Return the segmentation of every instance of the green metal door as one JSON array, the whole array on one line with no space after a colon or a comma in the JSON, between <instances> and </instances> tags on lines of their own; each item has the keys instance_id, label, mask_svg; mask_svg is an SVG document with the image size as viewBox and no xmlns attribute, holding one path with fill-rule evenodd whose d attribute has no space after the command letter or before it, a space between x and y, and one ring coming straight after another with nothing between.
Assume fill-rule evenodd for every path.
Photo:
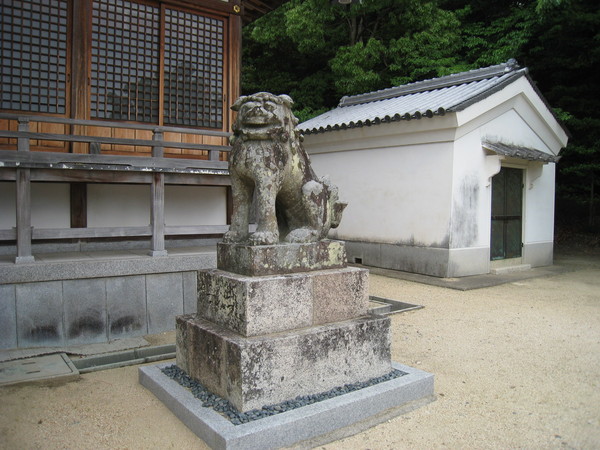
<instances>
[{"instance_id":1,"label":"green metal door","mask_svg":"<svg viewBox=\"0 0 600 450\"><path fill-rule=\"evenodd\" d=\"M491 229L491 259L495 260L520 257L522 246L522 208L523 170L503 167L498 174L492 178L492 206Z\"/></svg>"}]
</instances>

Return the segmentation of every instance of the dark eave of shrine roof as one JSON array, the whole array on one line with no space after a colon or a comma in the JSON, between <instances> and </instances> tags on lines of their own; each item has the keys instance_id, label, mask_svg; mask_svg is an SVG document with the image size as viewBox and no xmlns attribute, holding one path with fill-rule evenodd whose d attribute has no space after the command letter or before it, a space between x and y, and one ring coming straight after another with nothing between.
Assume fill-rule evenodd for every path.
<instances>
[{"instance_id":1,"label":"dark eave of shrine roof","mask_svg":"<svg viewBox=\"0 0 600 450\"><path fill-rule=\"evenodd\" d=\"M243 12L242 11L243 23L244 25L249 23L261 17L271 11L277 8L288 0L242 0Z\"/></svg>"}]
</instances>

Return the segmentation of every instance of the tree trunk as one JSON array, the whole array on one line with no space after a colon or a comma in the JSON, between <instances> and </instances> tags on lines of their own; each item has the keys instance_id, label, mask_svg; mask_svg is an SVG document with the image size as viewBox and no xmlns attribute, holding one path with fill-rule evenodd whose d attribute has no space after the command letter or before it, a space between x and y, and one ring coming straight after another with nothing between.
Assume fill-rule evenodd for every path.
<instances>
[{"instance_id":1,"label":"tree trunk","mask_svg":"<svg viewBox=\"0 0 600 450\"><path fill-rule=\"evenodd\" d=\"M595 219L595 178L593 173L592 172L591 179L590 199L589 206L589 216L588 223L590 227L594 225Z\"/></svg>"}]
</instances>

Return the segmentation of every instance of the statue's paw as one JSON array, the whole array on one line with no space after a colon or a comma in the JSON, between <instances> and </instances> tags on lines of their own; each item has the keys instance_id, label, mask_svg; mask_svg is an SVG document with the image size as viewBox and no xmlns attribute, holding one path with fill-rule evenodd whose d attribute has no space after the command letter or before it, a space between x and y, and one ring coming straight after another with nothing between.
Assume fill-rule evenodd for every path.
<instances>
[{"instance_id":1,"label":"statue's paw","mask_svg":"<svg viewBox=\"0 0 600 450\"><path fill-rule=\"evenodd\" d=\"M223 237L223 242L226 243L237 243L245 241L247 238L248 234L230 230L230 231L226 232Z\"/></svg>"},{"instance_id":2,"label":"statue's paw","mask_svg":"<svg viewBox=\"0 0 600 450\"><path fill-rule=\"evenodd\" d=\"M273 245L279 243L279 237L278 233L266 231L256 231L251 235L249 240L251 245Z\"/></svg>"},{"instance_id":3,"label":"statue's paw","mask_svg":"<svg viewBox=\"0 0 600 450\"><path fill-rule=\"evenodd\" d=\"M300 228L293 230L286 236L285 241L291 243L306 243L315 242L319 240L319 236L317 231L313 229L309 228Z\"/></svg>"}]
</instances>

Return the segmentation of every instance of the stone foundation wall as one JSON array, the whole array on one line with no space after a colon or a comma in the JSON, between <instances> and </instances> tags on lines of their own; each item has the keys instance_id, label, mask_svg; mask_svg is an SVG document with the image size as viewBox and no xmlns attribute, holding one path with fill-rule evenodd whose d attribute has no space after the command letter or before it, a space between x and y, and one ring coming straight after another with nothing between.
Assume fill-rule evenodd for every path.
<instances>
[{"instance_id":1,"label":"stone foundation wall","mask_svg":"<svg viewBox=\"0 0 600 450\"><path fill-rule=\"evenodd\" d=\"M142 256L130 259L109 259L89 261L67 261L51 263L40 262L23 265L6 264L0 265L0 349L39 347L58 347L106 342L119 339L174 330L176 315L195 313L197 305L197 270L216 266L216 255L214 251L200 254L154 258Z\"/></svg>"}]
</instances>

